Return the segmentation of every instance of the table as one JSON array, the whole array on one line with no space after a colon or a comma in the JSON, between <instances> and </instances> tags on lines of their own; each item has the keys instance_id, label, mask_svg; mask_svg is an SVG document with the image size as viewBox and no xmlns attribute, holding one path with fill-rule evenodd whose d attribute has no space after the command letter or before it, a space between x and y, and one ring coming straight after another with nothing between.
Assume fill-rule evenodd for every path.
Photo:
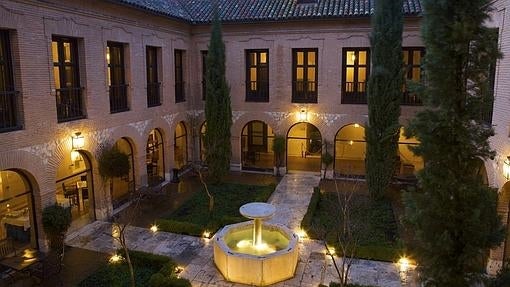
<instances>
[{"instance_id":1,"label":"table","mask_svg":"<svg viewBox=\"0 0 510 287\"><path fill-rule=\"evenodd\" d=\"M18 255L11 257L7 257L1 260L0 261L0 265L10 268L17 271L23 271L37 263L42 261L43 257L42 253L38 251L29 251L25 250L24 254ZM26 252L34 252L32 253L28 253Z\"/></svg>"}]
</instances>

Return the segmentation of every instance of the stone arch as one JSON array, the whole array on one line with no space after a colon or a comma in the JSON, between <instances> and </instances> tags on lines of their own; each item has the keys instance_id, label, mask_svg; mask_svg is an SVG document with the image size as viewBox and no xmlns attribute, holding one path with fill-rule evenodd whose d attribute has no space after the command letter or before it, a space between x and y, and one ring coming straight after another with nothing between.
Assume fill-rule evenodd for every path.
<instances>
[{"instance_id":1,"label":"stone arch","mask_svg":"<svg viewBox=\"0 0 510 287\"><path fill-rule=\"evenodd\" d=\"M365 161L366 151L365 128L361 123L351 122L339 128L335 135L334 148L334 163L333 167L336 174L347 176L365 176Z\"/></svg>"},{"instance_id":2,"label":"stone arch","mask_svg":"<svg viewBox=\"0 0 510 287\"><path fill-rule=\"evenodd\" d=\"M503 224L506 226L506 235L503 243L499 246L490 250L489 260L487 266L487 273L494 275L503 267L504 262L508 262L510 259L510 227L509 223L510 215L510 181L507 181L502 187L499 192L497 208L498 214L499 214Z\"/></svg>"},{"instance_id":3,"label":"stone arch","mask_svg":"<svg viewBox=\"0 0 510 287\"><path fill-rule=\"evenodd\" d=\"M188 130L189 130L184 121L180 121L176 123L174 134L174 141L173 139L174 147L174 164L175 168L182 169L187 165L189 152L189 137Z\"/></svg>"},{"instance_id":4,"label":"stone arch","mask_svg":"<svg viewBox=\"0 0 510 287\"><path fill-rule=\"evenodd\" d=\"M37 180L30 172L25 169L15 168L2 168L0 171L0 186L2 206L0 213L0 218L16 218L16 225L9 222L2 220L2 226L0 229L0 239L10 238L16 245L38 249L41 246L45 246L44 236L41 219L42 209L39 186ZM23 223L21 227L18 224Z\"/></svg>"},{"instance_id":5,"label":"stone arch","mask_svg":"<svg viewBox=\"0 0 510 287\"><path fill-rule=\"evenodd\" d=\"M273 139L275 135L271 126L260 120L253 120L246 123L241 132L240 137L240 146L241 170L268 171L273 171L274 162L274 154L272 150Z\"/></svg>"},{"instance_id":6,"label":"stone arch","mask_svg":"<svg viewBox=\"0 0 510 287\"><path fill-rule=\"evenodd\" d=\"M154 128L149 131L146 142L145 160L146 166L147 177L147 181L149 185L156 185L160 183L165 180L166 176L167 168L165 161L167 157L168 157L166 153L168 144L165 140L165 133L159 128Z\"/></svg>"},{"instance_id":7,"label":"stone arch","mask_svg":"<svg viewBox=\"0 0 510 287\"><path fill-rule=\"evenodd\" d=\"M321 171L322 136L321 132L314 124L307 122L298 122L290 127L286 135L286 156L287 170L297 170L317 172Z\"/></svg>"},{"instance_id":8,"label":"stone arch","mask_svg":"<svg viewBox=\"0 0 510 287\"><path fill-rule=\"evenodd\" d=\"M242 132L244 128L249 122L256 121L260 121L265 123L269 126L274 130L278 126L278 122L272 117L267 113L263 112L247 112L241 116L233 123L231 131L232 131L232 135L240 135Z\"/></svg>"}]
</instances>

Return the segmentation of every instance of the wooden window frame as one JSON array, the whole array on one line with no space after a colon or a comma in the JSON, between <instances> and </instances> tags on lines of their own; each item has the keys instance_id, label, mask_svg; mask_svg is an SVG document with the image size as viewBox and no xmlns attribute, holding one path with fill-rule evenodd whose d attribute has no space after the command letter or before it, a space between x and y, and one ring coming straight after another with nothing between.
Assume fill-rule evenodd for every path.
<instances>
[{"instance_id":1,"label":"wooden window frame","mask_svg":"<svg viewBox=\"0 0 510 287\"><path fill-rule=\"evenodd\" d=\"M341 87L342 95L341 104L367 104L367 85L370 75L371 61L371 52L369 47L345 47L342 51L342 82ZM347 68L351 68L350 67L354 68L354 77L353 84L354 90L351 92L346 90L347 80ZM358 74L359 68L366 68L365 82L365 87L364 92L359 92L358 89L360 82L358 82ZM347 52L354 52L356 58L353 65L347 65ZM363 65L359 65L359 52L366 52L366 63Z\"/></svg>"},{"instance_id":2,"label":"wooden window frame","mask_svg":"<svg viewBox=\"0 0 510 287\"><path fill-rule=\"evenodd\" d=\"M110 104L110 113L115 113L122 112L130 110L129 105L127 91L126 77L125 56L125 44L120 42L108 41L107 43L107 47L109 50L110 55L110 59L107 63L107 67L110 73L109 76ZM117 48L120 54L120 63L112 63L113 56L112 55L112 47L114 52ZM117 108L114 103L116 99L112 99L112 96L117 97L122 101L119 105ZM120 68L120 77L116 77L118 68ZM117 82L113 81L118 78L121 80Z\"/></svg>"},{"instance_id":3,"label":"wooden window frame","mask_svg":"<svg viewBox=\"0 0 510 287\"><path fill-rule=\"evenodd\" d=\"M318 48L293 48L292 51L292 103L318 103L318 85L319 81L318 76L318 65L319 57ZM308 68L315 68L315 80L313 83L316 89L312 92L309 91L309 87L310 81L308 81ZM297 83L297 68L303 68L303 91L298 94ZM315 65L308 65L308 52L315 52ZM303 52L303 64L298 66L297 62L297 56L298 52Z\"/></svg>"},{"instance_id":4,"label":"wooden window frame","mask_svg":"<svg viewBox=\"0 0 510 287\"><path fill-rule=\"evenodd\" d=\"M246 79L246 93L245 102L269 102L269 49L245 49ZM252 68L256 68L256 79L255 83L256 89L254 90L251 89L252 82L250 77L251 73L250 71ZM260 63L261 54L266 52L266 62L263 64ZM251 62L251 56L255 53L256 60L256 64L252 65Z\"/></svg>"},{"instance_id":5,"label":"wooden window frame","mask_svg":"<svg viewBox=\"0 0 510 287\"><path fill-rule=\"evenodd\" d=\"M174 52L174 68L175 90L175 103L180 103L186 101L185 92L184 65L185 55L185 50L175 49Z\"/></svg>"},{"instance_id":6,"label":"wooden window frame","mask_svg":"<svg viewBox=\"0 0 510 287\"><path fill-rule=\"evenodd\" d=\"M160 87L161 83L159 81L159 67L158 60L159 48L152 46L146 46L146 60L147 94L147 106L150 107L161 106ZM152 73L153 77L150 77ZM152 62L150 61L152 58Z\"/></svg>"}]
</instances>

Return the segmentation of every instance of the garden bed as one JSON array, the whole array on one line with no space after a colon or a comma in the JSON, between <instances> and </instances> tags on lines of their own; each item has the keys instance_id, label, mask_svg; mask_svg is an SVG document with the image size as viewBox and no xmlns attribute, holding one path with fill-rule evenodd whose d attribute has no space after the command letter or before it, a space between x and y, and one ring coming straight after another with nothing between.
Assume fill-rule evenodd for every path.
<instances>
[{"instance_id":1,"label":"garden bed","mask_svg":"<svg viewBox=\"0 0 510 287\"><path fill-rule=\"evenodd\" d=\"M136 251L129 252L135 275L136 286L154 286L163 287L168 286L191 287L189 280L179 278L175 272L177 266L169 257ZM105 264L96 271L81 282L78 286L83 287L110 286L115 287L131 286L129 269L127 263L124 261L119 263Z\"/></svg>"},{"instance_id":2,"label":"garden bed","mask_svg":"<svg viewBox=\"0 0 510 287\"><path fill-rule=\"evenodd\" d=\"M358 243L355 256L359 258L393 262L402 254L402 245L398 233L398 227L393 213L391 201L383 199L376 202L372 201L363 186L360 190L354 191L350 204L350 209L351 225L356 239ZM302 223L302 228L306 230L309 236L314 239L326 240L329 246L335 246L335 250L339 251L338 240L339 231L342 225L343 216L341 211L342 201L344 197L342 192L350 192L348 187L347 191L340 188L340 198L335 190L333 192L330 187L326 192L316 192L314 196L318 198L311 203L316 202L316 206L310 205L305 219Z\"/></svg>"},{"instance_id":3,"label":"garden bed","mask_svg":"<svg viewBox=\"0 0 510 287\"><path fill-rule=\"evenodd\" d=\"M248 220L239 213L239 209L243 204L251 202L266 202L271 195L275 188L274 184L262 186L225 183L218 185L208 185L209 191L213 194L214 200L214 207L212 212L208 211L209 202L209 198L204 190L197 192L186 202L172 214L166 218L158 219L156 222L160 230L170 232L198 236L202 236L203 232L207 230L212 234L225 225Z\"/></svg>"}]
</instances>

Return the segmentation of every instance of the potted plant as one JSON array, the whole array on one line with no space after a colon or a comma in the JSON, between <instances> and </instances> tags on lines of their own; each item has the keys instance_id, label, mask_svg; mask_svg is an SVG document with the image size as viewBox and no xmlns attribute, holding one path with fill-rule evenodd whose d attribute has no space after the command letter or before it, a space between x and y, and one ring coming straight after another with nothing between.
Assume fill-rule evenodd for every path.
<instances>
[{"instance_id":1,"label":"potted plant","mask_svg":"<svg viewBox=\"0 0 510 287\"><path fill-rule=\"evenodd\" d=\"M42 219L43 229L46 234L48 238L50 251L56 252L57 254L61 254L63 252L64 242L65 233L66 233L71 224L71 216L70 209L57 204L53 204L55 205L48 206L43 209L42 215Z\"/></svg>"},{"instance_id":2,"label":"potted plant","mask_svg":"<svg viewBox=\"0 0 510 287\"><path fill-rule=\"evenodd\" d=\"M285 146L286 142L285 137L280 135L276 135L274 138L272 148L273 153L274 151L275 167L275 172L276 176L280 176L280 167L282 166L284 153L285 151Z\"/></svg>"}]
</instances>

